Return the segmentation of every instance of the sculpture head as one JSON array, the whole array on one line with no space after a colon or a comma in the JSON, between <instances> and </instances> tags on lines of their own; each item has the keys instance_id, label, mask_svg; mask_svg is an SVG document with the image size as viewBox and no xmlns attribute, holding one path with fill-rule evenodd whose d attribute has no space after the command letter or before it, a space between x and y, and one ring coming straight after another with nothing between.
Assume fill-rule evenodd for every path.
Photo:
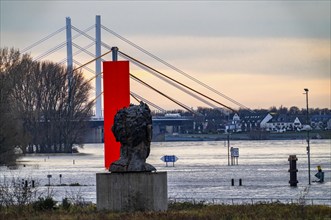
<instances>
[{"instance_id":1,"label":"sculpture head","mask_svg":"<svg viewBox=\"0 0 331 220\"><path fill-rule=\"evenodd\" d=\"M152 118L150 110L147 104L142 102L138 105L131 105L127 108L124 108L118 111L114 118L114 122L112 130L117 141L121 143L120 155L120 159L112 163L109 170L112 172L123 172L132 171L137 172L156 171L155 167L147 163L146 164L146 159L149 155L150 151L150 146L152 135Z\"/></svg>"},{"instance_id":2,"label":"sculpture head","mask_svg":"<svg viewBox=\"0 0 331 220\"><path fill-rule=\"evenodd\" d=\"M152 121L151 112L147 104L140 102L140 105L131 105L127 108L124 108L118 111L114 119L114 124L112 130L117 141L118 141L123 145L127 145L136 146L142 142L143 142L147 145L150 145L152 133Z\"/></svg>"}]
</instances>

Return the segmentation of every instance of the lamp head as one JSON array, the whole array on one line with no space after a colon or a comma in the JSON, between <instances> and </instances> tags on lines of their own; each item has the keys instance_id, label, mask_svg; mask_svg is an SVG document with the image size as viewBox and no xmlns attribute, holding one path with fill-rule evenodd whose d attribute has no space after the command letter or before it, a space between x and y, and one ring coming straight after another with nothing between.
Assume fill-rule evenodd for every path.
<instances>
[{"instance_id":1,"label":"lamp head","mask_svg":"<svg viewBox=\"0 0 331 220\"><path fill-rule=\"evenodd\" d=\"M308 88L304 88L304 91L307 92L309 91Z\"/></svg>"}]
</instances>

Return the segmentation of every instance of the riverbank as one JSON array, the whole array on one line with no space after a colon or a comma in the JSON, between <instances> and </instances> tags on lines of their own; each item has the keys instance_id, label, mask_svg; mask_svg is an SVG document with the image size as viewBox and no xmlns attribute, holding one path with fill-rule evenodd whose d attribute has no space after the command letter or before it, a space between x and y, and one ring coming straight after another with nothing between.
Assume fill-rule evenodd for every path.
<instances>
[{"instance_id":1,"label":"riverbank","mask_svg":"<svg viewBox=\"0 0 331 220\"><path fill-rule=\"evenodd\" d=\"M65 206L61 205L50 209L46 209L47 205L42 209L38 206L27 205L23 206L11 206L7 208L0 207L0 219L28 219L32 220L36 219L46 219L50 220L57 219L78 219L83 220L87 219L104 220L120 219L125 220L133 219L146 220L156 219L161 220L171 219L175 220L192 219L268 219L331 219L331 207L326 206L287 204L275 203L248 205L206 205L202 203L197 204L187 203L174 203L169 205L169 209L165 212L141 212L121 213L117 212L97 211L95 205L69 205Z\"/></svg>"},{"instance_id":2,"label":"riverbank","mask_svg":"<svg viewBox=\"0 0 331 220\"><path fill-rule=\"evenodd\" d=\"M226 134L222 133L223 134L179 134L171 135L169 134L156 136L153 141L159 142L166 141L164 142L175 141L217 141L228 140L228 135L231 140L304 140L308 137L306 132L293 132L275 133L256 131L253 132L246 132ZM331 139L331 131L310 131L310 139Z\"/></svg>"}]
</instances>

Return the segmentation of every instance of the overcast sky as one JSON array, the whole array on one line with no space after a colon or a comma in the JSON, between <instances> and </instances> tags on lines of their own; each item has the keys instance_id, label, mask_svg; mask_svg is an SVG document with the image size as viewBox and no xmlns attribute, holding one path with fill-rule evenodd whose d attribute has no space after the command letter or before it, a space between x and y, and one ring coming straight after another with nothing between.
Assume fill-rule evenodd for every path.
<instances>
[{"instance_id":1,"label":"overcast sky","mask_svg":"<svg viewBox=\"0 0 331 220\"><path fill-rule=\"evenodd\" d=\"M73 25L83 31L95 23L95 15L101 15L102 24L177 67L211 86L219 91L251 108L268 108L272 106L292 106L305 107L304 88L309 88L309 103L311 107L330 108L330 89L331 84L330 73L330 7L330 1L151 1L1 1L1 47L15 47L21 50L60 28L65 26L65 18L70 17ZM117 46L123 51L170 75L174 76L220 101L235 108L237 106L209 92L170 70L103 30L102 31L102 41L112 46ZM194 108L206 105L157 80L131 64L131 71L140 77L189 106ZM132 90L166 109L180 108L138 84L132 82L131 86ZM33 56L37 56L66 40L64 31L44 43L28 51ZM65 48L45 58L57 62L66 57L66 50ZM78 38L73 41L83 47L90 43L87 39ZM77 55L74 59L81 63L88 61L92 57ZM87 33L94 37L94 29ZM92 77L91 73L86 72L87 77ZM92 46L88 51L95 52Z\"/></svg>"}]
</instances>

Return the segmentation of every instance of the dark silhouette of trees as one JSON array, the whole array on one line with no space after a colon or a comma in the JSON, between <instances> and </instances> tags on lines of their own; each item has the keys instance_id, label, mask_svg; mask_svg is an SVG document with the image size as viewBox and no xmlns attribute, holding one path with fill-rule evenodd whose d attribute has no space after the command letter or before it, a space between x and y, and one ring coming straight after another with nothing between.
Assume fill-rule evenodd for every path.
<instances>
[{"instance_id":1,"label":"dark silhouette of trees","mask_svg":"<svg viewBox=\"0 0 331 220\"><path fill-rule=\"evenodd\" d=\"M293 115L300 114L300 109L298 107L294 106L292 106L291 108L290 106L289 113L289 114Z\"/></svg>"},{"instance_id":2,"label":"dark silhouette of trees","mask_svg":"<svg viewBox=\"0 0 331 220\"><path fill-rule=\"evenodd\" d=\"M6 113L17 119L22 129L17 129L17 132L26 140L26 144L20 144L19 146L23 152L38 152L42 153L55 152L72 152L72 148L74 144L81 144L84 135L86 122L91 115L91 111L93 104L89 99L89 94L91 87L84 78L81 72L74 71L70 86L68 82L68 75L69 73L65 67L51 62L39 62L33 61L29 55L20 55L18 51L13 49L1 48L1 75L7 79L1 82L6 85L0 88L6 88L3 102L9 103L8 108L4 103L0 113ZM9 128L8 122L4 127L5 130ZM3 120L11 121L13 119L7 118ZM12 137L14 133L7 134ZM16 143L11 146L18 146Z\"/></svg>"},{"instance_id":3,"label":"dark silhouette of trees","mask_svg":"<svg viewBox=\"0 0 331 220\"><path fill-rule=\"evenodd\" d=\"M10 165L15 164L16 159L19 155L16 153L17 147L22 146L26 144L26 139L23 135L22 128L22 124L14 110L10 97L13 90L13 82L9 76L12 66L16 65L19 61L19 55L18 51L6 49L1 49L0 52L0 165Z\"/></svg>"},{"instance_id":4,"label":"dark silhouette of trees","mask_svg":"<svg viewBox=\"0 0 331 220\"><path fill-rule=\"evenodd\" d=\"M195 125L195 132L213 133L222 132L225 130L225 126L230 125L235 114L239 116L241 121L238 125L241 129L243 131L260 129L259 126L259 122L255 122L250 125L242 121L247 117L253 116L255 117L259 116L264 117L269 113L273 115L281 115L285 117L298 117L301 121L302 123L306 123L305 120L301 120L301 119L306 117L306 108L299 109L296 105L289 108L282 106L278 107L273 106L268 109L253 109L254 113L246 109L239 109L237 113L231 112L227 115L225 110L202 107L197 108L196 112L201 113L198 115L193 115L189 112L181 110L174 110L170 113L180 113L181 116L186 115L193 116ZM326 108L322 109L318 108L310 108L309 113L311 117L318 115L331 115L331 110ZM262 135L261 130L260 133L252 133L252 139L257 138L265 137L265 134L263 132L263 136L255 137L255 134ZM327 127L327 121L324 121L322 127ZM294 128L289 128L292 130Z\"/></svg>"}]
</instances>

